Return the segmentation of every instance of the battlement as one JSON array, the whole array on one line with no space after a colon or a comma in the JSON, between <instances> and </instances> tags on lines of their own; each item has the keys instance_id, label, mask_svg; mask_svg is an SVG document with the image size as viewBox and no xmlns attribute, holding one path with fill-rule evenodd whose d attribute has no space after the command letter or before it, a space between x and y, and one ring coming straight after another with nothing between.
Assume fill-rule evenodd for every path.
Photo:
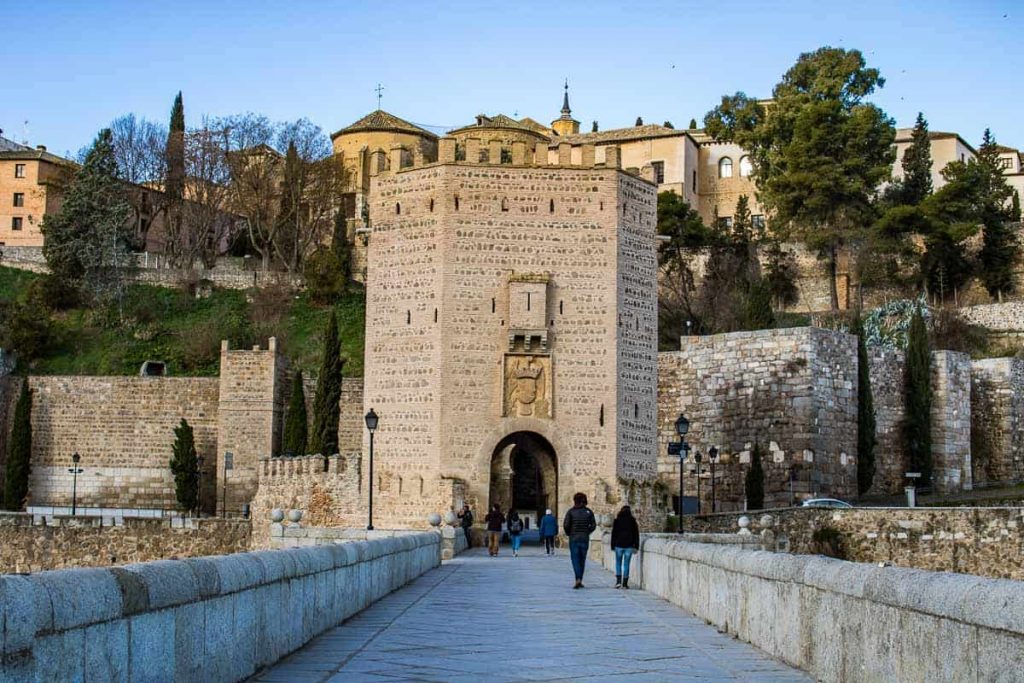
<instances>
[{"instance_id":1,"label":"battlement","mask_svg":"<svg viewBox=\"0 0 1024 683\"><path fill-rule=\"evenodd\" d=\"M566 141L553 146L548 141L538 141L531 147L524 141L516 140L509 143L498 139L487 139L475 137L461 138L447 136L439 140L437 161L431 160L414 150L397 143L388 151L381 149L369 152L370 176L403 172L441 165L518 168L601 170L610 169L623 171L654 184L655 180L653 168L648 164L638 171L622 168L620 150L617 145L601 146L602 160L598 162L598 148L595 144L573 145Z\"/></svg>"}]
</instances>

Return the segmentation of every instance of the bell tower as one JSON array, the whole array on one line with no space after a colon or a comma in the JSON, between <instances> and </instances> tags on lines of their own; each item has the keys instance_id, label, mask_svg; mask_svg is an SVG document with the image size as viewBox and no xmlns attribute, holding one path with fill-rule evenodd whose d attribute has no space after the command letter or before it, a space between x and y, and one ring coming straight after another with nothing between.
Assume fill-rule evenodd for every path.
<instances>
[{"instance_id":1,"label":"bell tower","mask_svg":"<svg viewBox=\"0 0 1024 683\"><path fill-rule=\"evenodd\" d=\"M564 86L564 93L563 104L560 117L551 123L552 129L556 131L559 136L565 136L578 134L580 129L580 123L571 117L571 109L569 104L568 87L567 79Z\"/></svg>"}]
</instances>

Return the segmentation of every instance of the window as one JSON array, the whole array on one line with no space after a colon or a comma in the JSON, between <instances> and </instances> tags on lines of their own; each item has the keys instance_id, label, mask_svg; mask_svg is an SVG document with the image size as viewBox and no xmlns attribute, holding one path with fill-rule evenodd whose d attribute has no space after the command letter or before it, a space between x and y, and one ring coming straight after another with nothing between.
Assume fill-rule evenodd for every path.
<instances>
[{"instance_id":1,"label":"window","mask_svg":"<svg viewBox=\"0 0 1024 683\"><path fill-rule=\"evenodd\" d=\"M1012 168L1013 164L1012 158L1008 157L1004 157L999 159L999 167L1003 169L1008 169Z\"/></svg>"},{"instance_id":2,"label":"window","mask_svg":"<svg viewBox=\"0 0 1024 683\"><path fill-rule=\"evenodd\" d=\"M751 222L752 226L756 231L763 232L766 226L765 218L766 217L762 214L751 215Z\"/></svg>"},{"instance_id":3,"label":"window","mask_svg":"<svg viewBox=\"0 0 1024 683\"><path fill-rule=\"evenodd\" d=\"M461 143L457 142L455 148L455 161L466 161L466 151L465 146Z\"/></svg>"},{"instance_id":4,"label":"window","mask_svg":"<svg viewBox=\"0 0 1024 683\"><path fill-rule=\"evenodd\" d=\"M731 178L733 174L733 166L731 158L725 157L719 161L719 178Z\"/></svg>"},{"instance_id":5,"label":"window","mask_svg":"<svg viewBox=\"0 0 1024 683\"><path fill-rule=\"evenodd\" d=\"M23 217L12 217L11 230L18 231L22 230L23 224Z\"/></svg>"},{"instance_id":6,"label":"window","mask_svg":"<svg viewBox=\"0 0 1024 683\"><path fill-rule=\"evenodd\" d=\"M554 213L555 209L555 204L553 199L552 199L550 200L549 201L549 213Z\"/></svg>"},{"instance_id":7,"label":"window","mask_svg":"<svg viewBox=\"0 0 1024 683\"><path fill-rule=\"evenodd\" d=\"M664 161L653 161L652 166L654 173L654 179L657 185L661 185L665 182L664 169Z\"/></svg>"},{"instance_id":8,"label":"window","mask_svg":"<svg viewBox=\"0 0 1024 683\"><path fill-rule=\"evenodd\" d=\"M400 203L396 203L395 207L395 211L396 215L400 215L401 214L401 210Z\"/></svg>"},{"instance_id":9,"label":"window","mask_svg":"<svg viewBox=\"0 0 1024 683\"><path fill-rule=\"evenodd\" d=\"M741 177L749 177L752 173L752 163L749 156L745 156L741 157L739 163L739 173Z\"/></svg>"},{"instance_id":10,"label":"window","mask_svg":"<svg viewBox=\"0 0 1024 683\"><path fill-rule=\"evenodd\" d=\"M718 226L725 230L731 230L733 226L733 217L718 217Z\"/></svg>"},{"instance_id":11,"label":"window","mask_svg":"<svg viewBox=\"0 0 1024 683\"><path fill-rule=\"evenodd\" d=\"M512 153L510 149L506 148L501 148L500 155L500 164L512 164Z\"/></svg>"},{"instance_id":12,"label":"window","mask_svg":"<svg viewBox=\"0 0 1024 683\"><path fill-rule=\"evenodd\" d=\"M25 164L15 164L15 178L25 178Z\"/></svg>"},{"instance_id":13,"label":"window","mask_svg":"<svg viewBox=\"0 0 1024 683\"><path fill-rule=\"evenodd\" d=\"M13 193L13 207L24 207L24 193Z\"/></svg>"},{"instance_id":14,"label":"window","mask_svg":"<svg viewBox=\"0 0 1024 683\"><path fill-rule=\"evenodd\" d=\"M691 184L692 192L695 193L697 192L697 173L694 169L691 174L691 179L692 177Z\"/></svg>"}]
</instances>

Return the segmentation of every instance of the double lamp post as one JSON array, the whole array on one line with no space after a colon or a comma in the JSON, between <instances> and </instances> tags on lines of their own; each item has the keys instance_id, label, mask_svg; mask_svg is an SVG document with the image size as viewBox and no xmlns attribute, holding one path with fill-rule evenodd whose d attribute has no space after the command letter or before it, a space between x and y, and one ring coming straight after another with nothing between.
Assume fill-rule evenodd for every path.
<instances>
[{"instance_id":1,"label":"double lamp post","mask_svg":"<svg viewBox=\"0 0 1024 683\"><path fill-rule=\"evenodd\" d=\"M681 412L675 422L676 432L680 441L668 443L668 454L679 456L679 516L682 517L683 513L685 463L691 448L685 439L690 427L689 420ZM708 451L709 462L711 467L712 504L712 512L716 512L716 482L715 469L719 456L719 450L713 445ZM694 451L693 460L696 464L697 484L697 515L701 512L700 480L702 455L699 451ZM680 523L678 531L682 534L682 524Z\"/></svg>"}]
</instances>

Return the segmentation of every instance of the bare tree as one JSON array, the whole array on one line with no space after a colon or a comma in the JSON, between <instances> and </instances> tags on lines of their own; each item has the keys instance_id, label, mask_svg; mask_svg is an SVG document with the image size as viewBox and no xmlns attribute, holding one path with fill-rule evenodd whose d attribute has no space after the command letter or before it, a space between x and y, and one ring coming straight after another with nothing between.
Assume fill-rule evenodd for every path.
<instances>
[{"instance_id":1,"label":"bare tree","mask_svg":"<svg viewBox=\"0 0 1024 683\"><path fill-rule=\"evenodd\" d=\"M274 255L280 224L277 220L283 157L273 146L278 128L264 116L250 113L226 117L215 122L215 127L224 132L226 158L231 180L230 187L230 208L244 217L251 244L260 256L264 270L269 269Z\"/></svg>"},{"instance_id":2,"label":"bare tree","mask_svg":"<svg viewBox=\"0 0 1024 683\"><path fill-rule=\"evenodd\" d=\"M228 131L215 126L212 122L204 120L202 127L186 132L184 142L185 175L184 200L182 204L182 227L178 236L179 240L175 253L179 254L183 262L190 265L200 258L207 268L214 267L216 259L225 249L235 227L237 218L229 209L231 198L231 170L228 161Z\"/></svg>"},{"instance_id":3,"label":"bare tree","mask_svg":"<svg viewBox=\"0 0 1024 683\"><path fill-rule=\"evenodd\" d=\"M125 187L125 196L133 211L132 219L137 246L145 247L150 227L160 214L166 212L167 205L162 190L166 167L165 148L168 130L162 125L131 114L126 114L114 120L110 126L113 143L113 150L119 178L127 183Z\"/></svg>"}]
</instances>

